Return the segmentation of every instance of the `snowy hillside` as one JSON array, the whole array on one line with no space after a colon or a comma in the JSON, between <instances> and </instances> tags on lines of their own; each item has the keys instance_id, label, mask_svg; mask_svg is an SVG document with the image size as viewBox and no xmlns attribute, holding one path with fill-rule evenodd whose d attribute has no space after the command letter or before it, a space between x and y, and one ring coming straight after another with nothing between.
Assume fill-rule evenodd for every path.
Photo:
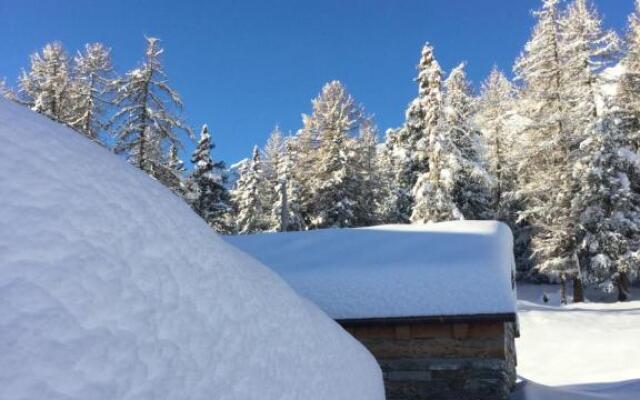
<instances>
[{"instance_id":1,"label":"snowy hillside","mask_svg":"<svg viewBox=\"0 0 640 400\"><path fill-rule=\"evenodd\" d=\"M518 358L518 374L523 380L511 399L518 400L636 400L640 397L640 347L637 342L640 335L640 300L621 303L590 303L559 306L558 286L525 286L519 287L519 315L521 336L516 343ZM543 289L548 295L551 303L544 305L540 300Z\"/></svg>"},{"instance_id":2,"label":"snowy hillside","mask_svg":"<svg viewBox=\"0 0 640 400\"><path fill-rule=\"evenodd\" d=\"M76 133L22 107L0 100L0 219L0 399L96 400L137 399L289 399L378 400L384 398L380 371L371 354L316 308L296 295L285 283L256 261L222 241L182 201L157 182Z\"/></svg>"}]
</instances>

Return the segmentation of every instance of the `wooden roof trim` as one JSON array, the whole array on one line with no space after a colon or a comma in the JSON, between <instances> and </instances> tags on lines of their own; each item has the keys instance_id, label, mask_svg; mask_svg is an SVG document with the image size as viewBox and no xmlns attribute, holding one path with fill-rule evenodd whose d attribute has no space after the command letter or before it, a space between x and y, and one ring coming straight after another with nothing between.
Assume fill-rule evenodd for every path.
<instances>
[{"instance_id":1,"label":"wooden roof trim","mask_svg":"<svg viewBox=\"0 0 640 400\"><path fill-rule=\"evenodd\" d=\"M349 319L335 319L338 324L352 326L373 325L384 326L402 324L431 323L454 323L477 322L517 322L517 317L515 313L493 313L491 314L450 315L436 316L422 316L400 317L367 318Z\"/></svg>"}]
</instances>

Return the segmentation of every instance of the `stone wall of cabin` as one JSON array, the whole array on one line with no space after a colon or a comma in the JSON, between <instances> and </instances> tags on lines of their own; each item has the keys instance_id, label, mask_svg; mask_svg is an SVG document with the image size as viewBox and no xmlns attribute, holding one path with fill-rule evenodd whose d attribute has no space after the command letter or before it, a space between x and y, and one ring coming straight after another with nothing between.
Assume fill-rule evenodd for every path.
<instances>
[{"instance_id":1,"label":"stone wall of cabin","mask_svg":"<svg viewBox=\"0 0 640 400\"><path fill-rule=\"evenodd\" d=\"M506 399L515 383L515 367L516 363L514 339L515 333L513 323L496 322L444 323L403 324L379 326L345 326L345 328L368 348L380 363L383 372L388 400L497 400Z\"/></svg>"}]
</instances>

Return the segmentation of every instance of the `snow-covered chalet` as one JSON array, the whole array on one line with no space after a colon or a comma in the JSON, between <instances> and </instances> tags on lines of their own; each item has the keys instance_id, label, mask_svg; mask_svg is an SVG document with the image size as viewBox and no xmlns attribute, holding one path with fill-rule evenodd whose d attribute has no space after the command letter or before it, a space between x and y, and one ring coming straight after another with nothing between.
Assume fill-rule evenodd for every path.
<instances>
[{"instance_id":1,"label":"snow-covered chalet","mask_svg":"<svg viewBox=\"0 0 640 400\"><path fill-rule=\"evenodd\" d=\"M484 400L506 399L516 380L516 356L514 340L518 333L512 238L509 228L501 223L490 221L460 221L425 225L399 225L357 229L334 229L303 232L272 233L227 237L229 242L257 258L276 272L300 294L315 303L363 344L377 359L383 371L387 400L430 399Z\"/></svg>"}]
</instances>

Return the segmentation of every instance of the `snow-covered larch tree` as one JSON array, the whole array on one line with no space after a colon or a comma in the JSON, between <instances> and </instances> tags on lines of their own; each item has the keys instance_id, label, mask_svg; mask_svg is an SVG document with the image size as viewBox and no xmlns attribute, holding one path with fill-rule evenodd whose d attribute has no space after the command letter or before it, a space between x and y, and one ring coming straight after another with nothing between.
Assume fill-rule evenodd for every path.
<instances>
[{"instance_id":1,"label":"snow-covered larch tree","mask_svg":"<svg viewBox=\"0 0 640 400\"><path fill-rule=\"evenodd\" d=\"M479 108L475 117L475 121L484 139L486 164L488 171L493 178L493 206L494 214L497 218L508 221L514 220L508 194L516 189L516 172L515 168L516 160L515 152L516 142L512 125L509 121L513 116L514 111L515 91L512 84L501 71L494 67L487 79L483 82L477 108Z\"/></svg>"},{"instance_id":2,"label":"snow-covered larch tree","mask_svg":"<svg viewBox=\"0 0 640 400\"><path fill-rule=\"evenodd\" d=\"M277 125L270 135L262 151L262 161L265 184L266 196L266 204L276 207L280 207L284 204L279 203L278 200L282 195L282 188L281 175L283 167L284 153L284 142L282 133ZM268 230L281 230L280 213L273 209L271 213L272 217L268 221Z\"/></svg>"},{"instance_id":3,"label":"snow-covered larch tree","mask_svg":"<svg viewBox=\"0 0 640 400\"><path fill-rule=\"evenodd\" d=\"M567 119L567 103L564 98L563 69L560 44L558 0L543 0L543 8L535 13L538 20L531 37L514 68L517 77L523 84L520 107L532 122L522 134L525 142L523 162L518 166L521 180L518 195L526 199L526 208L520 215L533 225L532 251L536 271L564 282L567 277L576 277L578 273L575 236L576 224L571 215L571 200L576 188L572 174L575 144Z\"/></svg>"},{"instance_id":4,"label":"snow-covered larch tree","mask_svg":"<svg viewBox=\"0 0 640 400\"><path fill-rule=\"evenodd\" d=\"M78 52L73 63L73 81L72 90L73 114L69 122L70 126L91 139L99 139L100 133L106 129L105 110L112 105L113 85L113 69L111 60L110 49L99 43L92 43L85 46L84 52Z\"/></svg>"},{"instance_id":5,"label":"snow-covered larch tree","mask_svg":"<svg viewBox=\"0 0 640 400\"><path fill-rule=\"evenodd\" d=\"M590 152L595 151L591 146L580 146L589 133L593 134L593 127L599 115L605 111L598 79L599 73L612 62L619 47L619 39L613 31L603 32L601 18L588 0L574 0L558 19L560 59L562 63L561 92L563 106L565 135L569 137L567 157L570 169L578 157L591 157ZM585 256L579 253L572 258L578 261L574 278L574 301L583 301L582 272ZM579 207L579 202L571 201L571 207ZM566 193L565 196L574 195Z\"/></svg>"},{"instance_id":6,"label":"snow-covered larch tree","mask_svg":"<svg viewBox=\"0 0 640 400\"><path fill-rule=\"evenodd\" d=\"M231 193L231 198L236 211L236 228L238 233L245 234L267 230L268 226L268 219L270 215L266 202L267 198L267 193L265 189L264 175L261 162L259 149L256 145L253 150L252 157L241 173L240 177Z\"/></svg>"},{"instance_id":7,"label":"snow-covered larch tree","mask_svg":"<svg viewBox=\"0 0 640 400\"><path fill-rule=\"evenodd\" d=\"M188 180L185 197L194 210L198 214L216 231L222 233L232 233L232 228L229 221L230 217L229 195L225 187L224 162L214 162L211 157L211 151L214 146L207 125L203 125L200 138L191 160L193 167ZM174 171L180 171L179 162L168 163Z\"/></svg>"},{"instance_id":8,"label":"snow-covered larch tree","mask_svg":"<svg viewBox=\"0 0 640 400\"><path fill-rule=\"evenodd\" d=\"M309 218L312 228L347 227L356 225L357 202L359 185L359 175L357 170L358 158L357 142L354 138L363 120L363 112L340 82L333 81L326 84L317 98L313 100L313 114L308 118L311 129L316 132L318 142L311 181L312 198Z\"/></svg>"},{"instance_id":9,"label":"snow-covered larch tree","mask_svg":"<svg viewBox=\"0 0 640 400\"><path fill-rule=\"evenodd\" d=\"M31 66L29 71L22 71L19 81L19 100L35 111L43 114L56 121L63 123L68 123L73 109L70 97L72 81L68 55L61 43L55 42L45 45L41 52L30 56Z\"/></svg>"},{"instance_id":10,"label":"snow-covered larch tree","mask_svg":"<svg viewBox=\"0 0 640 400\"><path fill-rule=\"evenodd\" d=\"M616 107L625 112L630 117L625 119L628 125L626 130L631 140L632 146L636 152L640 151L640 0L636 0L634 12L629 16L628 25L625 41L625 53L619 66L618 67L622 73L617 86L615 102Z\"/></svg>"},{"instance_id":11,"label":"snow-covered larch tree","mask_svg":"<svg viewBox=\"0 0 640 400\"><path fill-rule=\"evenodd\" d=\"M611 65L619 49L619 40L616 32L603 30L601 18L588 0L574 0L559 19L560 39L560 56L562 60L562 81L563 99L567 112L567 129L572 131L575 143L582 140L588 128L592 125L603 110L598 109L604 107L600 102L601 94L599 90L598 74L605 68Z\"/></svg>"},{"instance_id":12,"label":"snow-covered larch tree","mask_svg":"<svg viewBox=\"0 0 640 400\"><path fill-rule=\"evenodd\" d=\"M168 146L172 144L181 148L181 133L192 136L191 130L177 114L182 109L182 102L177 92L169 86L160 60L163 50L159 44L159 39L153 38L147 38L147 47L144 61L141 66L130 71L119 80L115 103L118 109L111 122L115 125L116 152L127 154L130 162L153 176L163 163L162 157Z\"/></svg>"}]
</instances>

